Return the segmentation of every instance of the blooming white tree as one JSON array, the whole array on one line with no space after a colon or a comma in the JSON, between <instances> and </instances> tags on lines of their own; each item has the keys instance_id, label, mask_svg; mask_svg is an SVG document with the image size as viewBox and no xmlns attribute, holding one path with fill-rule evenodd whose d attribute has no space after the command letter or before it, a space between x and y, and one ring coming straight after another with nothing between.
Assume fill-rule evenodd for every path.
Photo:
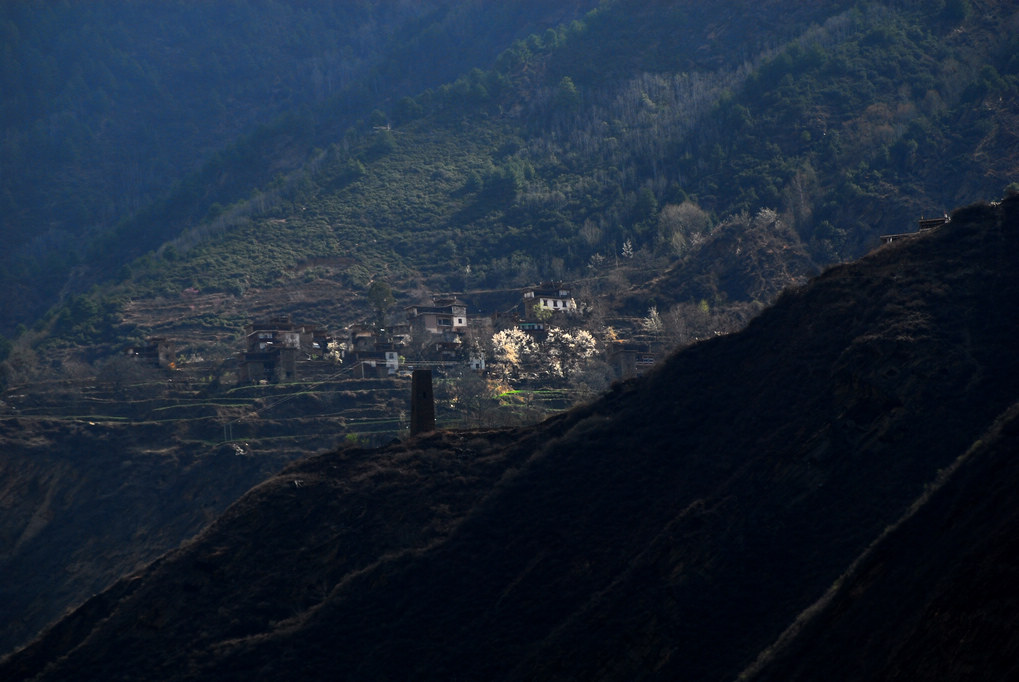
<instances>
[{"instance_id":1,"label":"blooming white tree","mask_svg":"<svg viewBox=\"0 0 1019 682\"><path fill-rule=\"evenodd\" d=\"M585 330L570 331L556 327L548 328L545 339L540 343L527 333L515 328L498 332L492 338L493 358L502 367L504 376L521 378L545 376L559 378L568 378L581 370L588 359L594 356L597 350L597 343L592 334Z\"/></svg>"},{"instance_id":2,"label":"blooming white tree","mask_svg":"<svg viewBox=\"0 0 1019 682\"><path fill-rule=\"evenodd\" d=\"M492 336L492 348L495 361L501 365L506 376L518 375L531 363L538 351L536 342L530 335L516 328L512 328L498 332Z\"/></svg>"},{"instance_id":3,"label":"blooming white tree","mask_svg":"<svg viewBox=\"0 0 1019 682\"><path fill-rule=\"evenodd\" d=\"M641 325L646 332L657 334L661 332L663 328L663 323L656 306L651 306L648 311L648 315L640 320Z\"/></svg>"},{"instance_id":4,"label":"blooming white tree","mask_svg":"<svg viewBox=\"0 0 1019 682\"><path fill-rule=\"evenodd\" d=\"M780 220L777 212L773 209L765 207L760 209L755 216L752 224L754 228L759 229L774 226L780 224Z\"/></svg>"},{"instance_id":5,"label":"blooming white tree","mask_svg":"<svg viewBox=\"0 0 1019 682\"><path fill-rule=\"evenodd\" d=\"M622 257L628 259L632 259L634 256L634 251L631 239L626 239L623 244L621 252Z\"/></svg>"},{"instance_id":6,"label":"blooming white tree","mask_svg":"<svg viewBox=\"0 0 1019 682\"><path fill-rule=\"evenodd\" d=\"M590 358L595 354L597 347L596 341L591 333L582 329L572 332L559 328L550 328L546 339L543 345L546 357L547 371L552 376L566 379L581 370L586 360Z\"/></svg>"}]
</instances>

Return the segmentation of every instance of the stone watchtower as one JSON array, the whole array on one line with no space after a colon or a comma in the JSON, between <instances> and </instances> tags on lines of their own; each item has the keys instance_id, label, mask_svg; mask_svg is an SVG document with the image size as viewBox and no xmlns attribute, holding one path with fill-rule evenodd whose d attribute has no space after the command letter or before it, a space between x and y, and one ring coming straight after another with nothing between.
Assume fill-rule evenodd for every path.
<instances>
[{"instance_id":1,"label":"stone watchtower","mask_svg":"<svg viewBox=\"0 0 1019 682\"><path fill-rule=\"evenodd\" d=\"M435 430L435 412L431 370L414 370L412 376L412 396L410 434L412 436L422 433L430 432Z\"/></svg>"}]
</instances>

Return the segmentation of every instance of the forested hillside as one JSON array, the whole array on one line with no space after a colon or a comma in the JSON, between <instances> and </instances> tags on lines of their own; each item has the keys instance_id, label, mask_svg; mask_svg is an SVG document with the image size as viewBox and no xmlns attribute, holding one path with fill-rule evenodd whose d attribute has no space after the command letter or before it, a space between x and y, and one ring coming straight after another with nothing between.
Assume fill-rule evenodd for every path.
<instances>
[{"instance_id":1,"label":"forested hillside","mask_svg":"<svg viewBox=\"0 0 1019 682\"><path fill-rule=\"evenodd\" d=\"M594 2L556 2L554 7L529 0L494 3L466 1L300 3L275 0L248 2L137 2L126 0L39 3L17 0L0 5L0 129L0 228L7 246L0 255L0 286L7 294L0 301L0 333L10 336L18 323L30 324L62 295L81 292L107 275L102 268L116 267L146 252L207 215L211 205L233 203L276 176L303 166L312 147L340 138L348 127L376 107L453 79L474 66L486 67L512 40L577 17ZM131 224L112 238L103 238L127 220Z\"/></svg>"},{"instance_id":2,"label":"forested hillside","mask_svg":"<svg viewBox=\"0 0 1019 682\"><path fill-rule=\"evenodd\" d=\"M546 279L604 277L593 293L603 293L610 266L633 254L643 272L671 273L664 291L616 277L609 287L637 312L705 300L710 306L759 305L819 265L859 256L877 243L877 235L905 231L918 219L978 197L996 198L1015 177L1017 71L1014 9L1005 2L799 4L786 2L646 5L623 0L604 4L585 18L532 34L442 86L425 88L427 78L391 78L374 91L365 79L351 81L358 97L335 97L320 109L313 48L329 38L301 39L307 87L291 86L311 103L301 109L279 103L291 115L230 146L182 182L172 198L146 207L68 256L88 282L113 274L103 287L51 313L49 332L80 344L143 333L118 326L122 301L194 289L242 296L250 288L295 287L295 274L308 262L349 257L339 273L341 286L357 292L376 276L386 278L400 291L511 287ZM431 37L439 28L419 29L426 10L393 9L395 25L372 13L370 26L388 26L394 43L371 41L374 69L393 74L411 57L405 24ZM39 253L53 259L71 240L33 229ZM220 129L194 124L194 146L212 150ZM21 258L17 286L33 287L34 258ZM531 26L549 18L520 6L516 26ZM457 27L485 12L459 9ZM720 254L728 267L740 276L719 277ZM55 185L32 180L33 191L49 191ZM183 149L173 136L160 136L161 144ZM24 194L24 206L50 205ZM311 21L308 14L294 11L292 21ZM96 189L89 197L121 196Z\"/></svg>"}]
</instances>

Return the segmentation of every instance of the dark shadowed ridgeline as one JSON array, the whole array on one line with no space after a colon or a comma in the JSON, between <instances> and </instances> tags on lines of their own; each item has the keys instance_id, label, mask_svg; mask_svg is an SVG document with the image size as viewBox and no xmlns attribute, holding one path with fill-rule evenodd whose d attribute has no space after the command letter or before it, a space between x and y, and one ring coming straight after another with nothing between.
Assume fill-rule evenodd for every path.
<instances>
[{"instance_id":1,"label":"dark shadowed ridgeline","mask_svg":"<svg viewBox=\"0 0 1019 682\"><path fill-rule=\"evenodd\" d=\"M855 264L833 268L798 291L788 292L743 332L696 345L674 356L655 374L619 386L598 401L526 430L432 434L377 450L348 449L303 460L250 491L196 539L94 598L0 666L3 679L526 679L734 679L918 500L919 509L856 565L826 612L804 628L846 659L858 658L859 679L875 669L904 680L948 638L955 667L923 667L925 680L1004 670L1015 641L999 633L1011 629L1014 610L987 600L1014 579L1009 457L1015 432L1013 413L993 425L1016 401L1019 274L1012 261L1019 242L1019 199L958 210L949 226L883 248ZM879 615L892 639L859 637ZM795 640L775 662L799 669ZM938 473L967 455L929 494ZM818 655L803 664L827 665L843 659ZM957 634L978 623L974 645ZM827 624L844 629L824 641Z\"/></svg>"},{"instance_id":2,"label":"dark shadowed ridgeline","mask_svg":"<svg viewBox=\"0 0 1019 682\"><path fill-rule=\"evenodd\" d=\"M1016 588L1019 528L1015 493L1019 480L1019 407L1016 403L945 473L945 478L904 519L876 542L818 604L799 619L774 649L770 649L744 676L746 680L931 680L1016 679L1019 674L1019 630L1015 627L1019 604Z\"/></svg>"}]
</instances>

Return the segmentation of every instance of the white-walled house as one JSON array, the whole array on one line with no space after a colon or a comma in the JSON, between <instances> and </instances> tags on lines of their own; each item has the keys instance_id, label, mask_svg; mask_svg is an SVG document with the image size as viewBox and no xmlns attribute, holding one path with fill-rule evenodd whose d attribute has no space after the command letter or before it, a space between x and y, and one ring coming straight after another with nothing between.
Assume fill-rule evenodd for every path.
<instances>
[{"instance_id":1,"label":"white-walled house","mask_svg":"<svg viewBox=\"0 0 1019 682\"><path fill-rule=\"evenodd\" d=\"M542 311L549 311L553 313L576 313L577 305L571 295L571 291L560 283L544 283L538 287L529 288L524 290L523 295L524 317L533 318L535 314L535 307Z\"/></svg>"}]
</instances>

